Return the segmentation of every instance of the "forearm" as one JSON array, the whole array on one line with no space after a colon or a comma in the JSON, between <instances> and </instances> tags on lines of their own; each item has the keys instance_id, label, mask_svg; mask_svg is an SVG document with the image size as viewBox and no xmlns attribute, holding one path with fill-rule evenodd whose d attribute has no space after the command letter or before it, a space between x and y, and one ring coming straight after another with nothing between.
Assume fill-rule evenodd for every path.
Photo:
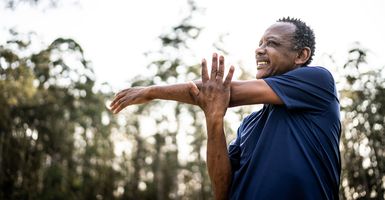
<instances>
[{"instance_id":1,"label":"forearm","mask_svg":"<svg viewBox=\"0 0 385 200\"><path fill-rule=\"evenodd\" d=\"M230 84L230 98L229 107L233 107L238 106L255 104L266 103L280 104L276 98L272 97L272 93L268 91L271 88L262 80L240 80L236 81L232 81ZM200 89L203 83L199 80L196 81L194 81L195 85Z\"/></svg>"},{"instance_id":2,"label":"forearm","mask_svg":"<svg viewBox=\"0 0 385 200\"><path fill-rule=\"evenodd\" d=\"M231 167L227 149L227 145L223 128L223 117L206 117L207 129L208 134L207 145L207 163L208 171L213 187L215 199L228 199L229 186L231 181Z\"/></svg>"},{"instance_id":3,"label":"forearm","mask_svg":"<svg viewBox=\"0 0 385 200\"><path fill-rule=\"evenodd\" d=\"M156 85L148 87L148 94L151 99L172 100L180 102L185 103L196 105L196 103L193 99L190 93L190 90L192 86L192 83L187 82L189 83L183 83L175 84L160 86Z\"/></svg>"},{"instance_id":4,"label":"forearm","mask_svg":"<svg viewBox=\"0 0 385 200\"><path fill-rule=\"evenodd\" d=\"M230 98L229 107L232 107L246 105L266 103L271 104L284 104L279 98L263 80L249 80L247 81L232 81L230 85ZM149 96L151 99L155 99L172 100L180 102L185 103L196 105L196 103L193 99L190 93L191 86L193 87L191 82L184 83L174 84L169 85L159 86L152 86L148 87L149 91ZM194 82L198 89L201 89L203 83L199 80L194 81Z\"/></svg>"}]
</instances>

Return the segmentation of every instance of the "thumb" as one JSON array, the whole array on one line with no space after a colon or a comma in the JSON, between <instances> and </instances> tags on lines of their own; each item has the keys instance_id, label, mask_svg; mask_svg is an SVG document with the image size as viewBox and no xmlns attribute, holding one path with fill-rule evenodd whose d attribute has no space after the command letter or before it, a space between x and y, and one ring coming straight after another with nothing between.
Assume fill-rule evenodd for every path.
<instances>
[{"instance_id":1,"label":"thumb","mask_svg":"<svg viewBox=\"0 0 385 200\"><path fill-rule=\"evenodd\" d=\"M189 83L190 85L190 89L189 91L190 95L195 103L196 104L198 105L199 104L198 101L199 103L198 98L199 92L200 92L198 88L194 82L190 81Z\"/></svg>"},{"instance_id":2,"label":"thumb","mask_svg":"<svg viewBox=\"0 0 385 200\"><path fill-rule=\"evenodd\" d=\"M194 82L191 81L189 82L190 86L190 92L189 90L190 94L192 94L195 98L199 95L199 91L200 92L198 88Z\"/></svg>"},{"instance_id":3,"label":"thumb","mask_svg":"<svg viewBox=\"0 0 385 200\"><path fill-rule=\"evenodd\" d=\"M202 106L202 102L201 102L200 98L203 98L199 96L200 92L199 88L197 86L194 82L190 81L189 84L190 84L190 88L189 93L191 97L194 102L194 104L198 106L203 110Z\"/></svg>"}]
</instances>

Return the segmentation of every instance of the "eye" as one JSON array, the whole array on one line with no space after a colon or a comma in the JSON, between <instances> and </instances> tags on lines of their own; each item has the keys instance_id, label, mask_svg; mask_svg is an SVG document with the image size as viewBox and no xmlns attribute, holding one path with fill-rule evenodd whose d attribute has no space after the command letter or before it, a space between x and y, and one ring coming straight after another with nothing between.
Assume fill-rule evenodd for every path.
<instances>
[{"instance_id":1,"label":"eye","mask_svg":"<svg viewBox=\"0 0 385 200\"><path fill-rule=\"evenodd\" d=\"M279 45L276 41L270 40L267 41L267 46L278 46Z\"/></svg>"},{"instance_id":2,"label":"eye","mask_svg":"<svg viewBox=\"0 0 385 200\"><path fill-rule=\"evenodd\" d=\"M278 46L281 44L274 40L267 40L266 42L260 41L259 43L259 47L264 46L262 45L274 47L276 46Z\"/></svg>"}]
</instances>

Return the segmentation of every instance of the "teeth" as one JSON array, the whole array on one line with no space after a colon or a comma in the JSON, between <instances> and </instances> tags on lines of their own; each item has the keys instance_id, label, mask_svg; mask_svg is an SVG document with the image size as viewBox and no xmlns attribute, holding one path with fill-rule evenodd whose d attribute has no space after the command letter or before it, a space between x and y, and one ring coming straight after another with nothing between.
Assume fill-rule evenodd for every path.
<instances>
[{"instance_id":1,"label":"teeth","mask_svg":"<svg viewBox=\"0 0 385 200\"><path fill-rule=\"evenodd\" d=\"M258 65L266 65L268 63L265 61L260 61L259 60Z\"/></svg>"}]
</instances>

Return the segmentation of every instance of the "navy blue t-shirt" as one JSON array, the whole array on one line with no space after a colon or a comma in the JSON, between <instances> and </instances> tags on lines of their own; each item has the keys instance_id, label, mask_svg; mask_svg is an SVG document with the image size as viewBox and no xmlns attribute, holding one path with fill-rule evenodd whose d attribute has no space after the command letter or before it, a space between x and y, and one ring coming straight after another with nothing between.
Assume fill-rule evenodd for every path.
<instances>
[{"instance_id":1,"label":"navy blue t-shirt","mask_svg":"<svg viewBox=\"0 0 385 200\"><path fill-rule=\"evenodd\" d=\"M248 200L260 199L265 200L276 200L280 199L291 200L309 199L313 200L338 199L338 193L340 177L340 163L339 142L341 126L339 112L339 103L333 77L327 69L320 67L301 67L281 75L265 78L266 82L280 98L285 105L273 105L267 104L259 111L253 113L244 119L238 130L236 139L229 144L229 155L232 167L232 181L229 195L231 199Z\"/></svg>"}]
</instances>

